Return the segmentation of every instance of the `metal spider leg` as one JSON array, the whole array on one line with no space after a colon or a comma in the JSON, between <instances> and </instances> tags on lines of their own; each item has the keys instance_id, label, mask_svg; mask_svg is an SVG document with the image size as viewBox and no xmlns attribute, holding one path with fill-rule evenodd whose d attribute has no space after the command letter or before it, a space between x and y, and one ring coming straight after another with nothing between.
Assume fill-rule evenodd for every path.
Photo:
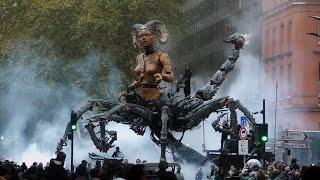
<instances>
[{"instance_id":1,"label":"metal spider leg","mask_svg":"<svg viewBox=\"0 0 320 180\"><path fill-rule=\"evenodd\" d=\"M219 115L216 120L212 122L212 126L215 131L220 132L229 132L229 130L224 130L226 129L221 128L219 123L220 123L221 118L228 114L229 113L223 113Z\"/></svg>"},{"instance_id":2,"label":"metal spider leg","mask_svg":"<svg viewBox=\"0 0 320 180\"><path fill-rule=\"evenodd\" d=\"M254 125L255 123L255 119L247 108L245 108L239 100L234 100L230 98L227 103L230 113L230 123L231 127L229 128L224 128L219 125L219 123L221 119L226 113L221 114L212 124L212 126L215 130L216 131L220 132L224 132L231 136L232 136L238 133L237 131L238 131L237 127L238 125L236 109L239 109L248 119L248 121L250 125Z\"/></svg>"},{"instance_id":3,"label":"metal spider leg","mask_svg":"<svg viewBox=\"0 0 320 180\"><path fill-rule=\"evenodd\" d=\"M204 156L198 152L182 143L178 140L170 133L168 133L168 147L171 151L171 152L175 154L173 157L175 158L175 161L179 161L182 162L182 159L189 163L195 163L199 165L204 165L209 159Z\"/></svg>"},{"instance_id":4,"label":"metal spider leg","mask_svg":"<svg viewBox=\"0 0 320 180\"><path fill-rule=\"evenodd\" d=\"M143 118L139 117L138 118L134 118L133 122L130 125L130 129L131 129L137 134L142 136L143 135L144 135L146 129L146 125L144 123Z\"/></svg>"},{"instance_id":5,"label":"metal spider leg","mask_svg":"<svg viewBox=\"0 0 320 180\"><path fill-rule=\"evenodd\" d=\"M84 113L90 110L91 111L94 107L98 107L99 109L103 108L104 109L110 109L116 105L116 104L111 101L107 100L99 99L95 99L97 100L91 100L89 101L82 107L76 112L76 121L77 121L81 118ZM68 134L70 133L71 127L71 120L70 120L67 125L65 131L64 135L63 136L61 140L60 138L60 142L58 142L56 150L56 153L62 151L63 147L67 142Z\"/></svg>"},{"instance_id":6,"label":"metal spider leg","mask_svg":"<svg viewBox=\"0 0 320 180\"><path fill-rule=\"evenodd\" d=\"M231 120L230 124L231 130L232 130L236 131L237 127L237 118L236 107L237 103L232 99L229 99L228 106L230 113L230 122Z\"/></svg>"},{"instance_id":7,"label":"metal spider leg","mask_svg":"<svg viewBox=\"0 0 320 180\"><path fill-rule=\"evenodd\" d=\"M96 147L96 148L102 152L106 152L115 145L112 145L115 140L117 140L117 135L116 131L105 131L106 121L101 121L99 122L100 130L100 139L98 138L97 137L95 132L94 129L96 126L91 122L90 122L85 126L87 129L91 139Z\"/></svg>"},{"instance_id":8,"label":"metal spider leg","mask_svg":"<svg viewBox=\"0 0 320 180\"><path fill-rule=\"evenodd\" d=\"M203 104L192 110L185 116L186 120L188 120L188 126L187 124L188 129L191 129L195 127L201 122L209 116L212 112L216 112L218 109L222 109L223 107L227 105L228 99L228 97L225 97L217 99L208 101Z\"/></svg>"},{"instance_id":9,"label":"metal spider leg","mask_svg":"<svg viewBox=\"0 0 320 180\"><path fill-rule=\"evenodd\" d=\"M162 120L161 130L160 134L161 134L160 138L161 148L161 154L160 161L166 161L165 153L167 142L168 125L169 115L169 110L168 106L163 106L161 110L161 122Z\"/></svg>"},{"instance_id":10,"label":"metal spider leg","mask_svg":"<svg viewBox=\"0 0 320 180\"><path fill-rule=\"evenodd\" d=\"M102 152L106 152L112 147L113 147L112 143L117 139L116 131L106 131L106 127L107 121L112 121L124 124L130 124L130 128L139 135L143 135L145 131L147 123L151 118L153 113L146 108L142 106L134 104L127 103L125 104L121 104L114 107L108 111L104 112L89 118L89 122L86 126L92 141L93 141L95 146ZM100 140L97 136L97 133L95 133L94 128L97 127L92 124L96 122L99 123L100 129ZM145 118L146 122L142 122Z\"/></svg>"},{"instance_id":11,"label":"metal spider leg","mask_svg":"<svg viewBox=\"0 0 320 180\"><path fill-rule=\"evenodd\" d=\"M236 100L235 103L237 108L242 112L243 112L243 114L247 117L249 121L248 121L251 126L253 126L255 123L256 125L255 120L255 119L249 110L244 106L242 104L239 100Z\"/></svg>"}]
</instances>

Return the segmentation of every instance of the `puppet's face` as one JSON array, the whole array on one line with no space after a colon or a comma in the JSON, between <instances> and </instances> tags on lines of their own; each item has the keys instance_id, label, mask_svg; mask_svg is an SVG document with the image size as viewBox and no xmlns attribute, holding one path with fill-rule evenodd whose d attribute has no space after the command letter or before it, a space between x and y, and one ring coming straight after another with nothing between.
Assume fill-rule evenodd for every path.
<instances>
[{"instance_id":1,"label":"puppet's face","mask_svg":"<svg viewBox=\"0 0 320 180\"><path fill-rule=\"evenodd\" d=\"M144 49L148 49L154 46L155 42L156 42L156 38L155 35L152 34L151 31L147 30L144 30L138 33L138 40L140 44L140 46L144 48Z\"/></svg>"}]
</instances>

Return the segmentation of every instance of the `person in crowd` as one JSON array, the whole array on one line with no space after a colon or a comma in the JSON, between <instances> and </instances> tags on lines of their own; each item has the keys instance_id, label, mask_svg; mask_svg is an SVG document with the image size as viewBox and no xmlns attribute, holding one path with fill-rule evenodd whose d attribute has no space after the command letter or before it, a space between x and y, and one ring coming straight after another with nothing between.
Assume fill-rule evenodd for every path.
<instances>
[{"instance_id":1,"label":"person in crowd","mask_svg":"<svg viewBox=\"0 0 320 180\"><path fill-rule=\"evenodd\" d=\"M129 178L128 177L128 173L130 168L129 163L127 159L124 159L124 160L121 166L117 176L118 177L125 179Z\"/></svg>"},{"instance_id":2,"label":"person in crowd","mask_svg":"<svg viewBox=\"0 0 320 180\"><path fill-rule=\"evenodd\" d=\"M296 170L300 169L299 165L297 163L297 159L296 158L292 158L291 161L290 170Z\"/></svg>"},{"instance_id":3,"label":"person in crowd","mask_svg":"<svg viewBox=\"0 0 320 180\"><path fill-rule=\"evenodd\" d=\"M114 165L112 161L110 160L105 160L103 161L102 172L102 179L107 180L111 180L113 176L114 172Z\"/></svg>"},{"instance_id":4,"label":"person in crowd","mask_svg":"<svg viewBox=\"0 0 320 180\"><path fill-rule=\"evenodd\" d=\"M224 131L221 133L221 145L220 150L222 151L223 150L224 142L228 137L228 133ZM228 123L228 119L225 119L222 126L223 126L223 129L229 129L230 127Z\"/></svg>"},{"instance_id":5,"label":"person in crowd","mask_svg":"<svg viewBox=\"0 0 320 180\"><path fill-rule=\"evenodd\" d=\"M143 160L142 163L142 164L146 164L147 162L147 160Z\"/></svg>"},{"instance_id":6,"label":"person in crowd","mask_svg":"<svg viewBox=\"0 0 320 180\"><path fill-rule=\"evenodd\" d=\"M183 89L184 91L185 86L185 82L182 74L179 74L178 79L176 82L176 92L180 92L180 88L182 90Z\"/></svg>"},{"instance_id":7,"label":"person in crowd","mask_svg":"<svg viewBox=\"0 0 320 180\"><path fill-rule=\"evenodd\" d=\"M190 65L187 65L183 76L185 85L184 90L185 97L190 95L191 91L191 86L190 88L191 84L190 86L191 82L190 84L192 73L190 67Z\"/></svg>"},{"instance_id":8,"label":"person in crowd","mask_svg":"<svg viewBox=\"0 0 320 180\"><path fill-rule=\"evenodd\" d=\"M256 180L266 180L269 178L260 170L258 170L256 174Z\"/></svg>"},{"instance_id":9,"label":"person in crowd","mask_svg":"<svg viewBox=\"0 0 320 180\"><path fill-rule=\"evenodd\" d=\"M123 158L124 158L123 154L121 153L123 152L121 152L119 147L116 147L116 151L112 154L112 157Z\"/></svg>"},{"instance_id":10,"label":"person in crowd","mask_svg":"<svg viewBox=\"0 0 320 180\"><path fill-rule=\"evenodd\" d=\"M56 179L63 180L67 180L71 179L71 178L67 176L67 172L65 168L64 167L64 163L66 158L66 154L63 152L58 152L56 157L55 159L51 159L48 167L46 170L47 176L47 180L58 180Z\"/></svg>"},{"instance_id":11,"label":"person in crowd","mask_svg":"<svg viewBox=\"0 0 320 180\"><path fill-rule=\"evenodd\" d=\"M202 168L198 168L198 170L195 177L195 180L202 180L203 179L203 175Z\"/></svg>"},{"instance_id":12,"label":"person in crowd","mask_svg":"<svg viewBox=\"0 0 320 180\"><path fill-rule=\"evenodd\" d=\"M25 162L22 162L21 169L22 173L23 172L27 171L28 167L26 166Z\"/></svg>"},{"instance_id":13,"label":"person in crowd","mask_svg":"<svg viewBox=\"0 0 320 180\"><path fill-rule=\"evenodd\" d=\"M145 168L144 165L140 164L136 164L132 166L129 170L128 175L128 179L126 180L147 180L147 173L144 168Z\"/></svg>"},{"instance_id":14,"label":"person in crowd","mask_svg":"<svg viewBox=\"0 0 320 180\"><path fill-rule=\"evenodd\" d=\"M87 163L89 163L85 160L82 160L81 164L76 168L76 174L81 177L84 178L88 179L89 177L89 175L87 169Z\"/></svg>"},{"instance_id":15,"label":"person in crowd","mask_svg":"<svg viewBox=\"0 0 320 180\"><path fill-rule=\"evenodd\" d=\"M215 176L214 180L224 180L225 176L225 169L224 168L220 168L217 175Z\"/></svg>"},{"instance_id":16,"label":"person in crowd","mask_svg":"<svg viewBox=\"0 0 320 180\"><path fill-rule=\"evenodd\" d=\"M141 159L136 159L136 164L141 164Z\"/></svg>"},{"instance_id":17,"label":"person in crowd","mask_svg":"<svg viewBox=\"0 0 320 180\"><path fill-rule=\"evenodd\" d=\"M250 172L248 168L246 167L244 167L239 175L239 176L241 180L245 180L249 179L249 176Z\"/></svg>"},{"instance_id":18,"label":"person in crowd","mask_svg":"<svg viewBox=\"0 0 320 180\"><path fill-rule=\"evenodd\" d=\"M228 172L228 176L230 176L230 177L234 175L237 170L234 166L235 165L231 165L229 171Z\"/></svg>"},{"instance_id":19,"label":"person in crowd","mask_svg":"<svg viewBox=\"0 0 320 180\"><path fill-rule=\"evenodd\" d=\"M176 173L175 174L177 178L177 180L185 180L184 176L181 172L181 166L179 165L177 166L176 167Z\"/></svg>"},{"instance_id":20,"label":"person in crowd","mask_svg":"<svg viewBox=\"0 0 320 180\"><path fill-rule=\"evenodd\" d=\"M93 180L100 180L99 175L99 170L94 168L95 169L91 169L90 172L90 176L92 179Z\"/></svg>"},{"instance_id":21,"label":"person in crowd","mask_svg":"<svg viewBox=\"0 0 320 180\"><path fill-rule=\"evenodd\" d=\"M45 168L44 166L44 170L45 170L49 167L50 163L48 162L47 161Z\"/></svg>"},{"instance_id":22,"label":"person in crowd","mask_svg":"<svg viewBox=\"0 0 320 180\"><path fill-rule=\"evenodd\" d=\"M159 179L162 178L162 180L165 176L166 178L166 172L167 174L166 170L168 167L168 163L165 161L160 161L158 165L159 170L155 173L158 175Z\"/></svg>"},{"instance_id":23,"label":"person in crowd","mask_svg":"<svg viewBox=\"0 0 320 180\"><path fill-rule=\"evenodd\" d=\"M215 177L218 173L218 169L213 165L211 165L211 171L209 175L208 174L207 179L214 180Z\"/></svg>"}]
</instances>

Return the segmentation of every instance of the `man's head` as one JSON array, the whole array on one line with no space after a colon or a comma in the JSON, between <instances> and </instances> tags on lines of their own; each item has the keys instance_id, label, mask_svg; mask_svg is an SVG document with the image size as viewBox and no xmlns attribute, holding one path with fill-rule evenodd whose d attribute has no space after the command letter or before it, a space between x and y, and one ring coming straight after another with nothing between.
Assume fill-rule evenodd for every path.
<instances>
[{"instance_id":1,"label":"man's head","mask_svg":"<svg viewBox=\"0 0 320 180\"><path fill-rule=\"evenodd\" d=\"M128 166L129 164L128 159L124 159L123 162L124 166Z\"/></svg>"},{"instance_id":2,"label":"man's head","mask_svg":"<svg viewBox=\"0 0 320 180\"><path fill-rule=\"evenodd\" d=\"M88 162L86 160L82 160L81 164L84 166L88 166L87 165Z\"/></svg>"},{"instance_id":3,"label":"man's head","mask_svg":"<svg viewBox=\"0 0 320 180\"><path fill-rule=\"evenodd\" d=\"M272 172L273 170L273 166L268 166L268 172Z\"/></svg>"},{"instance_id":4,"label":"man's head","mask_svg":"<svg viewBox=\"0 0 320 180\"><path fill-rule=\"evenodd\" d=\"M225 173L225 169L224 168L220 168L219 170L219 174L224 175Z\"/></svg>"},{"instance_id":5,"label":"man's head","mask_svg":"<svg viewBox=\"0 0 320 180\"><path fill-rule=\"evenodd\" d=\"M66 154L63 152L59 152L58 151L56 160L60 161L60 162L64 163L64 162L66 158Z\"/></svg>"},{"instance_id":6,"label":"man's head","mask_svg":"<svg viewBox=\"0 0 320 180\"><path fill-rule=\"evenodd\" d=\"M297 163L297 159L296 158L292 158L291 161L292 165L294 163Z\"/></svg>"},{"instance_id":7,"label":"man's head","mask_svg":"<svg viewBox=\"0 0 320 180\"><path fill-rule=\"evenodd\" d=\"M168 163L165 161L160 161L159 165L158 166L159 169L162 170L166 170L168 167Z\"/></svg>"},{"instance_id":8,"label":"man's head","mask_svg":"<svg viewBox=\"0 0 320 180\"><path fill-rule=\"evenodd\" d=\"M116 147L116 151L119 151L121 149L118 147Z\"/></svg>"},{"instance_id":9,"label":"man's head","mask_svg":"<svg viewBox=\"0 0 320 180\"><path fill-rule=\"evenodd\" d=\"M182 166L178 165L175 167L177 168L177 172L180 172L181 171L181 167Z\"/></svg>"},{"instance_id":10,"label":"man's head","mask_svg":"<svg viewBox=\"0 0 320 180\"><path fill-rule=\"evenodd\" d=\"M141 164L141 159L136 159L136 164Z\"/></svg>"},{"instance_id":11,"label":"man's head","mask_svg":"<svg viewBox=\"0 0 320 180\"><path fill-rule=\"evenodd\" d=\"M188 69L190 69L190 65L186 65L186 69L190 70Z\"/></svg>"},{"instance_id":12,"label":"man's head","mask_svg":"<svg viewBox=\"0 0 320 180\"><path fill-rule=\"evenodd\" d=\"M230 169L231 170L236 171L236 169L233 164L232 166L231 164Z\"/></svg>"}]
</instances>

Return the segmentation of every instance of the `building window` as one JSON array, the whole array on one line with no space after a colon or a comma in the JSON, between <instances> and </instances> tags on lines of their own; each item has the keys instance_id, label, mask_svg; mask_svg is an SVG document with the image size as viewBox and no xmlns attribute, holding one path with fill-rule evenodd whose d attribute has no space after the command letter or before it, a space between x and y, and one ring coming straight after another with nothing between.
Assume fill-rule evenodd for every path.
<instances>
[{"instance_id":1,"label":"building window","mask_svg":"<svg viewBox=\"0 0 320 180\"><path fill-rule=\"evenodd\" d=\"M266 34L266 58L268 61L269 57L269 31L267 31Z\"/></svg>"},{"instance_id":2,"label":"building window","mask_svg":"<svg viewBox=\"0 0 320 180\"><path fill-rule=\"evenodd\" d=\"M274 28L273 31L273 44L272 57L275 57L276 49L276 28Z\"/></svg>"},{"instance_id":3,"label":"building window","mask_svg":"<svg viewBox=\"0 0 320 180\"><path fill-rule=\"evenodd\" d=\"M320 61L318 64L318 92L320 98Z\"/></svg>"},{"instance_id":4,"label":"building window","mask_svg":"<svg viewBox=\"0 0 320 180\"><path fill-rule=\"evenodd\" d=\"M318 33L316 34L320 34L320 21L316 22L318 23ZM320 44L320 37L318 37L318 44Z\"/></svg>"},{"instance_id":5,"label":"building window","mask_svg":"<svg viewBox=\"0 0 320 180\"><path fill-rule=\"evenodd\" d=\"M279 76L280 82L280 97L284 97L285 88L284 75L284 67L282 66L280 66L280 78Z\"/></svg>"},{"instance_id":6,"label":"building window","mask_svg":"<svg viewBox=\"0 0 320 180\"><path fill-rule=\"evenodd\" d=\"M284 51L284 35L283 37L284 33L284 27L283 23L280 27L280 47L281 45L280 50L280 55L283 55Z\"/></svg>"},{"instance_id":7,"label":"building window","mask_svg":"<svg viewBox=\"0 0 320 180\"><path fill-rule=\"evenodd\" d=\"M292 64L288 64L288 95L291 96L292 82ZM320 63L319 66L320 68ZM320 82L320 77L319 80Z\"/></svg>"},{"instance_id":8,"label":"building window","mask_svg":"<svg viewBox=\"0 0 320 180\"><path fill-rule=\"evenodd\" d=\"M288 47L288 52L292 52L292 22L290 21L288 25L288 37L289 35L288 39L289 41L288 44L289 42Z\"/></svg>"}]
</instances>

